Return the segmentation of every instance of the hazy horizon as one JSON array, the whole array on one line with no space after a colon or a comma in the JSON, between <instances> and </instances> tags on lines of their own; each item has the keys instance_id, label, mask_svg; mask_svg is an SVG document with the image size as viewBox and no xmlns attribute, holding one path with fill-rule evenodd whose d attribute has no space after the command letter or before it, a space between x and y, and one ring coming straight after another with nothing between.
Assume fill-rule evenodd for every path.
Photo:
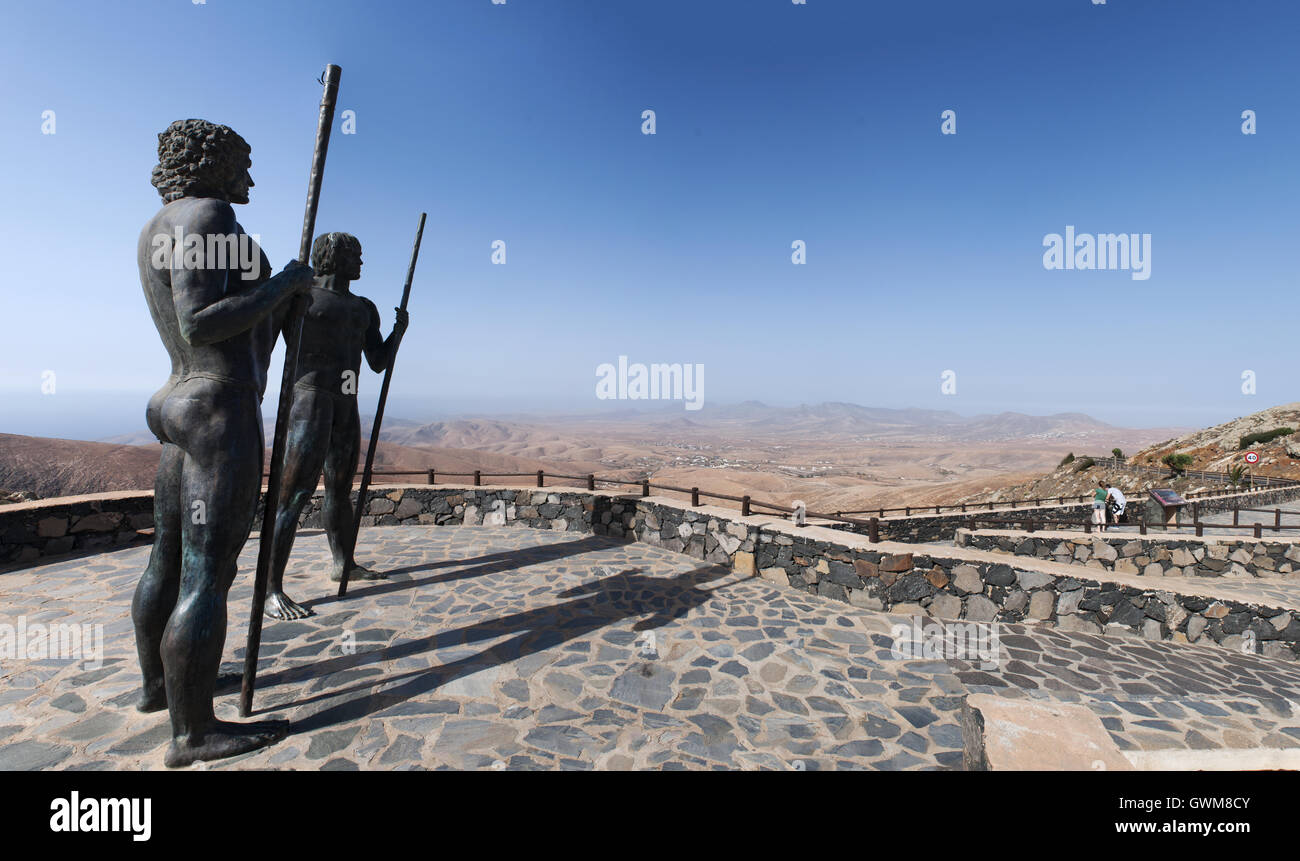
<instances>
[{"instance_id":1,"label":"hazy horizon","mask_svg":"<svg viewBox=\"0 0 1300 861\"><path fill-rule=\"evenodd\" d=\"M1116 427L1126 429L1169 428L1192 429L1226 422L1247 413L1225 416L1205 424L1172 421L1157 423L1126 423L1080 409L1023 410L981 409L964 410L904 405L859 404L848 401L784 401L757 398L746 401L708 402L700 412L685 412L680 406L652 401L574 402L568 405L541 402L496 401L427 403L416 399L390 397L385 412L385 422L406 421L422 423L460 419L533 420L543 423L549 419L597 417L633 413L655 418L679 416L696 420L709 417L719 410L755 400L773 408L818 407L835 402L868 409L917 410L952 413L963 419L1017 413L1037 417L1076 413ZM147 431L143 412L150 393L98 391L49 395L0 392L7 406L1 433L94 441ZM378 385L372 390L362 389L359 411L364 419L375 413ZM265 423L274 420L275 400L269 394L262 404ZM1278 405L1262 404L1259 409Z\"/></svg>"}]
</instances>

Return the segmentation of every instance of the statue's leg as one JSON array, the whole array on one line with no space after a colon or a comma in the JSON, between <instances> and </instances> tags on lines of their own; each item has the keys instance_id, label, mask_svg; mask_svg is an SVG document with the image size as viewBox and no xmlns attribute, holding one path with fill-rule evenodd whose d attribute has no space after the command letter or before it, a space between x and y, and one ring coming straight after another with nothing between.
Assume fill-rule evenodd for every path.
<instances>
[{"instance_id":1,"label":"statue's leg","mask_svg":"<svg viewBox=\"0 0 1300 861\"><path fill-rule=\"evenodd\" d=\"M345 407L342 403L336 408L330 446L324 465L325 493L323 513L333 560L330 578L337 582L345 569L349 571L349 580L364 580L385 579L387 575L358 565L354 561L355 537L353 530L355 511L351 503L351 494L360 447L359 418L357 408L354 402Z\"/></svg>"},{"instance_id":2,"label":"statue's leg","mask_svg":"<svg viewBox=\"0 0 1300 861\"><path fill-rule=\"evenodd\" d=\"M137 586L132 605L132 616L135 628L137 649L143 678L142 693L136 708L143 712L159 711L167 707L164 671L161 653L163 633L177 600L181 569L181 524L180 483L184 452L176 444L166 443L162 449L154 490L154 540L148 564Z\"/></svg>"},{"instance_id":3,"label":"statue's leg","mask_svg":"<svg viewBox=\"0 0 1300 861\"><path fill-rule=\"evenodd\" d=\"M283 590L283 578L295 538L301 513L316 489L328 447L333 409L329 396L300 388L295 394L290 413L280 491L276 514L265 608L267 617L279 619L297 619L312 615L312 611L289 598Z\"/></svg>"},{"instance_id":4,"label":"statue's leg","mask_svg":"<svg viewBox=\"0 0 1300 861\"><path fill-rule=\"evenodd\" d=\"M182 517L181 575L178 601L162 637L162 655L174 738L164 759L172 767L235 755L268 745L288 733L286 720L235 724L215 720L213 698L227 627L227 594L237 572L237 559L251 529L251 513L255 506L261 482L262 453L256 399L244 392L221 392L212 401L213 407L202 438L190 439L181 469L181 506L204 511L205 516Z\"/></svg>"}]
</instances>

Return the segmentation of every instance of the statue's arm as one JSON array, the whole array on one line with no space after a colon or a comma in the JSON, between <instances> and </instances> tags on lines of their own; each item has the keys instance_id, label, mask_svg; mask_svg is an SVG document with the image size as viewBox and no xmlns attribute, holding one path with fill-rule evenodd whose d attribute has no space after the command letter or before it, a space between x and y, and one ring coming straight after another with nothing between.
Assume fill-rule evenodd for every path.
<instances>
[{"instance_id":1,"label":"statue's arm","mask_svg":"<svg viewBox=\"0 0 1300 861\"><path fill-rule=\"evenodd\" d=\"M247 287L239 277L226 269L174 267L171 272L172 290L180 333L191 345L201 346L225 340L251 328L279 306L286 297L309 288L311 283L311 269L294 261L282 272L260 283L260 279L247 282ZM229 235L237 230L233 210L227 202L213 200L195 210L195 219L185 226L187 234L207 234ZM242 283L231 285L236 290L228 291L228 280L231 276Z\"/></svg>"},{"instance_id":2,"label":"statue's arm","mask_svg":"<svg viewBox=\"0 0 1300 861\"><path fill-rule=\"evenodd\" d=\"M393 330L385 341L381 336L379 314L375 305L368 300L363 299L367 307L369 320L365 338L365 353L367 361L373 371L379 373L387 370L392 364L406 328L407 316L405 311L397 310L398 317Z\"/></svg>"}]
</instances>

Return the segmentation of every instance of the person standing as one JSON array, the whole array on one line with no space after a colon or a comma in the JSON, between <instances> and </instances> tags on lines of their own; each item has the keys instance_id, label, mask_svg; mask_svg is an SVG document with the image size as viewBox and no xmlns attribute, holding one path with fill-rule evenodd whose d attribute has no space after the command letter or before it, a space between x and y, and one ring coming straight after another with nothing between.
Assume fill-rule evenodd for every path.
<instances>
[{"instance_id":1,"label":"person standing","mask_svg":"<svg viewBox=\"0 0 1300 861\"><path fill-rule=\"evenodd\" d=\"M1114 522L1118 524L1125 511L1127 502L1125 497L1121 491L1112 483L1107 483L1107 503L1111 508L1113 512Z\"/></svg>"},{"instance_id":2,"label":"person standing","mask_svg":"<svg viewBox=\"0 0 1300 861\"><path fill-rule=\"evenodd\" d=\"M1094 492L1092 519L1092 523L1098 527L1100 531L1104 532L1106 528L1105 507L1107 496L1107 489L1104 483L1099 481L1098 485Z\"/></svg>"}]
</instances>

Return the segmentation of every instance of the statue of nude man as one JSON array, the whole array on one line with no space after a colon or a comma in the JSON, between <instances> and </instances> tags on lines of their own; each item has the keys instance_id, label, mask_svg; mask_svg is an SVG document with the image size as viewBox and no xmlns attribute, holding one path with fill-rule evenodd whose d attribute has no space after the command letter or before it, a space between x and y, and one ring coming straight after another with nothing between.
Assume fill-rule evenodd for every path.
<instances>
[{"instance_id":1,"label":"statue of nude man","mask_svg":"<svg viewBox=\"0 0 1300 861\"><path fill-rule=\"evenodd\" d=\"M158 162L151 177L165 204L142 229L138 244L139 274L150 314L171 360L171 375L147 404L147 425L163 445L155 486L154 509L155 538L148 565L136 589L132 611L143 681L140 711L170 710L173 738L163 760L171 768L231 756L270 745L287 734L288 721L234 723L216 720L212 702L227 630L227 595L237 572L237 558L249 534L260 489L264 452L261 406L278 321L288 309L287 299L310 290L312 269L294 261L272 278L268 259L236 221L232 204L247 204L251 181L248 143L228 127L192 119L175 122L159 135ZM210 250L224 245L231 252L193 256L170 238L179 234Z\"/></svg>"},{"instance_id":2,"label":"statue of nude man","mask_svg":"<svg viewBox=\"0 0 1300 861\"><path fill-rule=\"evenodd\" d=\"M391 365L408 324L408 313L398 308L395 326L386 341L381 337L379 313L372 302L349 291L350 283L361 276L361 245L355 237L341 232L320 235L313 244L311 264L317 276L311 291L312 303L303 322L292 406L288 425L284 469L276 517L265 613L275 619L299 619L313 613L284 594L283 578L302 510L314 492L324 470L323 519L333 559L330 578L337 582L346 569L350 580L382 579L387 575L356 565L354 558L354 510L350 500L360 446L360 425L357 401L357 383L363 353L371 369L381 374Z\"/></svg>"}]
</instances>

